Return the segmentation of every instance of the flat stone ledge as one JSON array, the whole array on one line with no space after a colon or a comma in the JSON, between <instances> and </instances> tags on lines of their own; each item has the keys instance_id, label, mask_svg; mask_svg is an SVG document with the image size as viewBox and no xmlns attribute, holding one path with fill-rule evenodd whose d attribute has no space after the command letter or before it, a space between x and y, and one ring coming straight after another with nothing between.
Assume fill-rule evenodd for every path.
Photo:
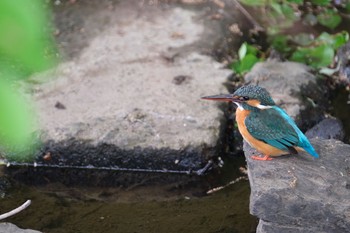
<instances>
[{"instance_id":1,"label":"flat stone ledge","mask_svg":"<svg viewBox=\"0 0 350 233\"><path fill-rule=\"evenodd\" d=\"M111 6L102 7L95 2L78 6L74 5L61 14L67 16L66 21L73 25L83 27L83 31L69 31L75 27L65 28L61 18L56 20L63 35L59 35L60 40L67 39L80 49L69 54L69 59L58 66L56 70L32 78L32 86L26 87L28 92L32 93L39 115L39 129L45 147L36 162L51 165L56 161L63 166L88 166L94 166L113 161L110 166L122 168L158 170L191 170L200 169L206 159L212 156L220 136L220 123L223 113L217 110L217 105L209 102L200 100L201 96L227 91L222 84L232 72L209 56L203 54L199 48L203 45L208 46L209 35L217 39L222 26L219 21L208 23L207 12L200 8L186 9L177 5L155 6L134 4L138 1L121 1ZM82 18L71 13L78 10L89 13ZM51 160L42 160L48 154L53 155ZM76 45L81 37L85 44ZM97 26L101 22L106 22L102 27ZM96 3L96 8L90 8ZM47 82L48 76L52 80ZM58 160L56 155L62 156Z\"/></svg>"},{"instance_id":2,"label":"flat stone ledge","mask_svg":"<svg viewBox=\"0 0 350 233\"><path fill-rule=\"evenodd\" d=\"M305 153L297 155L289 155L273 159L272 161L260 161L252 160L251 156L258 153L245 142L244 149L248 166L248 173L251 186L250 208L251 214L261 219L257 233L268 232L347 232L350 228L350 146L339 141L333 140L328 140L312 139L311 142L320 156L318 160Z\"/></svg>"}]
</instances>

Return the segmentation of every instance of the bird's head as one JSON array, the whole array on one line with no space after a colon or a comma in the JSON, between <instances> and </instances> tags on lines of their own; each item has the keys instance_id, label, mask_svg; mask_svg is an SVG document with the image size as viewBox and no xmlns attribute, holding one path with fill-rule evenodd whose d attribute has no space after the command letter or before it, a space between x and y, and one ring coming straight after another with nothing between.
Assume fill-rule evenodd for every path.
<instances>
[{"instance_id":1,"label":"bird's head","mask_svg":"<svg viewBox=\"0 0 350 233\"><path fill-rule=\"evenodd\" d=\"M259 86L253 85L245 85L236 90L233 94L225 94L210 96L202 97L202 99L219 101L232 102L236 104L240 108L251 110L255 108L261 109L265 109L270 108L275 105L275 103L268 92L263 88Z\"/></svg>"}]
</instances>

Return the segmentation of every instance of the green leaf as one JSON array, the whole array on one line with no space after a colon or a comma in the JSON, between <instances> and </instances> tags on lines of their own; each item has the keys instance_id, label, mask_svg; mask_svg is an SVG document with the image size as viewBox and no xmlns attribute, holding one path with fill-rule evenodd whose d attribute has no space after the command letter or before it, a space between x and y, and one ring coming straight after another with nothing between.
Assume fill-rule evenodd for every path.
<instances>
[{"instance_id":1,"label":"green leaf","mask_svg":"<svg viewBox=\"0 0 350 233\"><path fill-rule=\"evenodd\" d=\"M278 51L284 53L290 52L291 48L288 45L288 40L289 40L288 36L282 35L278 35L273 37L271 42L270 42L272 47Z\"/></svg>"},{"instance_id":2,"label":"green leaf","mask_svg":"<svg viewBox=\"0 0 350 233\"><path fill-rule=\"evenodd\" d=\"M332 47L332 48L336 50L337 49L341 46L345 44L349 39L349 34L346 32L344 31L333 35L327 34L329 33L324 32L316 39L317 43L322 43Z\"/></svg>"},{"instance_id":3,"label":"green leaf","mask_svg":"<svg viewBox=\"0 0 350 233\"><path fill-rule=\"evenodd\" d=\"M318 21L320 24L329 28L332 29L336 28L341 22L341 18L339 14L334 10L330 9L326 9L325 11L318 15L317 16Z\"/></svg>"},{"instance_id":4,"label":"green leaf","mask_svg":"<svg viewBox=\"0 0 350 233\"><path fill-rule=\"evenodd\" d=\"M310 57L311 60L310 65L317 68L324 67L325 67L331 64L333 60L335 52L334 51L331 47L332 46L322 45L311 50Z\"/></svg>"},{"instance_id":5,"label":"green leaf","mask_svg":"<svg viewBox=\"0 0 350 233\"><path fill-rule=\"evenodd\" d=\"M8 69L13 67L17 73L20 70L28 74L44 70L55 64L56 58L56 51L51 36L48 17L44 2L40 0L32 1L10 0L0 0L0 61L7 60L11 61L12 66L8 66L8 64L0 64L0 69L4 69L4 65Z\"/></svg>"},{"instance_id":6,"label":"green leaf","mask_svg":"<svg viewBox=\"0 0 350 233\"><path fill-rule=\"evenodd\" d=\"M349 41L349 36L348 32L343 31L343 32L338 33L334 35L333 46L333 47L335 50L342 46L343 45L348 41Z\"/></svg>"},{"instance_id":7,"label":"green leaf","mask_svg":"<svg viewBox=\"0 0 350 233\"><path fill-rule=\"evenodd\" d=\"M47 5L43 0L28 1L14 0L0 0L0 107L1 111L0 118L0 157L4 156L9 160L26 160L31 159L27 156L34 156L34 152L38 145L39 140L32 135L34 120L33 112L29 104L13 86L10 80L27 77L32 73L39 72L52 67L56 62L56 50L52 36L52 29L49 24L49 19Z\"/></svg>"},{"instance_id":8,"label":"green leaf","mask_svg":"<svg viewBox=\"0 0 350 233\"><path fill-rule=\"evenodd\" d=\"M241 2L243 4L251 6L263 6L267 4L268 4L268 0L239 0L239 2Z\"/></svg>"},{"instance_id":9,"label":"green leaf","mask_svg":"<svg viewBox=\"0 0 350 233\"><path fill-rule=\"evenodd\" d=\"M244 72L252 70L250 69L260 60L257 57L251 54L248 54L241 62L241 71Z\"/></svg>"},{"instance_id":10,"label":"green leaf","mask_svg":"<svg viewBox=\"0 0 350 233\"><path fill-rule=\"evenodd\" d=\"M287 0L287 2L296 4L300 5L303 4L303 0Z\"/></svg>"},{"instance_id":11,"label":"green leaf","mask_svg":"<svg viewBox=\"0 0 350 233\"><path fill-rule=\"evenodd\" d=\"M232 64L231 68L237 73L240 74L246 73L246 72L250 71L253 66L259 61L261 61L255 55L251 54L247 54L243 59Z\"/></svg>"},{"instance_id":12,"label":"green leaf","mask_svg":"<svg viewBox=\"0 0 350 233\"><path fill-rule=\"evenodd\" d=\"M270 5L274 11L275 10L279 15L282 15L283 14L281 4L277 3L271 3L271 5Z\"/></svg>"},{"instance_id":13,"label":"green leaf","mask_svg":"<svg viewBox=\"0 0 350 233\"><path fill-rule=\"evenodd\" d=\"M312 3L316 5L322 6L326 6L330 4L331 2L331 0L311 0L311 4Z\"/></svg>"},{"instance_id":14,"label":"green leaf","mask_svg":"<svg viewBox=\"0 0 350 233\"><path fill-rule=\"evenodd\" d=\"M246 42L244 42L239 49L238 52L239 59L241 60L246 56L247 52L248 48L247 50L247 46L248 46Z\"/></svg>"},{"instance_id":15,"label":"green leaf","mask_svg":"<svg viewBox=\"0 0 350 233\"><path fill-rule=\"evenodd\" d=\"M281 9L284 16L286 18L293 21L297 19L297 17L293 9L290 5L286 4L281 4Z\"/></svg>"},{"instance_id":16,"label":"green leaf","mask_svg":"<svg viewBox=\"0 0 350 233\"><path fill-rule=\"evenodd\" d=\"M240 74L241 74L241 68L240 64L241 66L241 61L239 60L235 61L230 65L230 67L235 73Z\"/></svg>"},{"instance_id":17,"label":"green leaf","mask_svg":"<svg viewBox=\"0 0 350 233\"><path fill-rule=\"evenodd\" d=\"M330 46L324 45L322 45L317 47L311 48L300 48L293 53L290 59L293 61L295 61L307 64L315 68L317 68L326 67L332 63L334 56L334 51Z\"/></svg>"},{"instance_id":18,"label":"green leaf","mask_svg":"<svg viewBox=\"0 0 350 233\"><path fill-rule=\"evenodd\" d=\"M350 2L348 2L344 5L346 6L344 7L346 12L349 13L350 13Z\"/></svg>"},{"instance_id":19,"label":"green leaf","mask_svg":"<svg viewBox=\"0 0 350 233\"><path fill-rule=\"evenodd\" d=\"M38 138L34 137L32 133L33 129L34 115L30 110L28 104L20 94L16 90L12 88L10 83L6 81L2 75L0 82L0 109L2 109L0 116L0 153L5 156L9 160L26 160L30 159L29 156L33 156L37 145L38 145Z\"/></svg>"},{"instance_id":20,"label":"green leaf","mask_svg":"<svg viewBox=\"0 0 350 233\"><path fill-rule=\"evenodd\" d=\"M247 44L247 54L257 55L260 51L259 50L259 49L252 45Z\"/></svg>"}]
</instances>

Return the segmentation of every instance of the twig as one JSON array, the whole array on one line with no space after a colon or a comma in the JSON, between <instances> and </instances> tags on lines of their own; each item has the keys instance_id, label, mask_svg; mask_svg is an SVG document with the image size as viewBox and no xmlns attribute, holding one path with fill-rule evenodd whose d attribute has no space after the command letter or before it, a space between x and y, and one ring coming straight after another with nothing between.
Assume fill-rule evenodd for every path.
<instances>
[{"instance_id":1,"label":"twig","mask_svg":"<svg viewBox=\"0 0 350 233\"><path fill-rule=\"evenodd\" d=\"M240 176L242 177L239 177L234 180L223 186L221 186L211 189L207 191L207 194L211 194L218 191L223 189L238 182L242 180L247 180L249 179L245 176Z\"/></svg>"},{"instance_id":2,"label":"twig","mask_svg":"<svg viewBox=\"0 0 350 233\"><path fill-rule=\"evenodd\" d=\"M31 204L31 200L28 200L20 206L15 209L12 209L14 210L8 212L1 215L0 216L0 220L2 220L14 215L20 212L25 209Z\"/></svg>"}]
</instances>

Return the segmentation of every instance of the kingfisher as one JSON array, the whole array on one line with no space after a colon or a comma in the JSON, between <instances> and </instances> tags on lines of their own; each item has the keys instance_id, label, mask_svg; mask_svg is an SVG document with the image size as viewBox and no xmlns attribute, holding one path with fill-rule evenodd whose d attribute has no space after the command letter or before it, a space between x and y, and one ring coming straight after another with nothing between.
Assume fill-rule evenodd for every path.
<instances>
[{"instance_id":1,"label":"kingfisher","mask_svg":"<svg viewBox=\"0 0 350 233\"><path fill-rule=\"evenodd\" d=\"M202 97L202 99L219 101L232 102L237 105L236 114L236 119L240 133L249 144L264 155L263 157L257 156L252 156L253 159L258 160L271 160L271 157L279 156L289 154L296 154L300 151L305 151L317 159L319 156L305 135L301 131L293 120L284 110L277 106L267 90L259 86L250 84L241 87L232 94L224 94Z\"/></svg>"}]
</instances>

